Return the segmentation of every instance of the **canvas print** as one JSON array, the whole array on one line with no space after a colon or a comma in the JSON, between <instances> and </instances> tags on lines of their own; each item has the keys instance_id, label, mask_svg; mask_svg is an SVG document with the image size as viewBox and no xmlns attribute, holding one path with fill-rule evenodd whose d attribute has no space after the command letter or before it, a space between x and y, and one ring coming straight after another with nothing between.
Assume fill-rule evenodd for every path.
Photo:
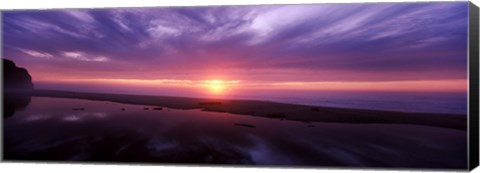
<instances>
[{"instance_id":1,"label":"canvas print","mask_svg":"<svg viewBox=\"0 0 480 173\"><path fill-rule=\"evenodd\" d=\"M376 3L171 7L137 8L19 10L2 11L3 121L3 158L7 161L90 163L218 165L231 166L385 168L436 169L467 169L467 115L468 77L467 68L468 2L434 2L429 3Z\"/></svg>"}]
</instances>

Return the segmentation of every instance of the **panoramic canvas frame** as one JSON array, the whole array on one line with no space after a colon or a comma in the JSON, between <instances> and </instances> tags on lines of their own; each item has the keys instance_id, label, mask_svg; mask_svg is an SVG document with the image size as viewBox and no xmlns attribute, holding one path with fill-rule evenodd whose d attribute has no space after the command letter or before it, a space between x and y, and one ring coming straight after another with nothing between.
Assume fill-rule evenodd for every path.
<instances>
[{"instance_id":1,"label":"panoramic canvas frame","mask_svg":"<svg viewBox=\"0 0 480 173\"><path fill-rule=\"evenodd\" d=\"M123 99L119 98L115 98L114 96L108 96L104 95L100 96L96 95L84 95L76 93L66 93L51 91L44 91L40 92L36 91L32 91L32 93L24 92L21 93L25 93L32 94L36 96L42 96L66 98L71 97L76 94L75 98L80 98L94 100L100 100L116 102L129 103L134 103L131 101L127 101ZM475 81L475 74L474 69L477 68L477 81L478 79L478 66L476 67L471 63L475 61L475 57L474 48L471 47L476 44L471 44L476 41L478 45L478 40L479 39L475 40L470 37L470 41L468 46L470 46L470 60L469 58L470 64L468 64L471 70L469 74L470 80L469 78L470 84L470 92L472 88L478 87L478 83L476 87L473 81ZM222 85L237 84L238 81L233 80L229 81L226 81L214 79L207 79L202 81L204 85L209 85L205 87L211 92L216 92L221 89L226 87ZM202 100L196 101L197 106L205 106L201 108L208 109L213 109L215 112L215 106L226 104L222 101L218 102L219 101ZM249 123L233 122L230 124L239 128L252 129L259 129L262 127L257 125ZM467 117L471 120L475 120L475 114L473 111L476 109L472 109L472 102L474 103L475 99L475 93L469 93L470 105L469 110L471 115ZM291 120L291 117L286 117L281 113L269 113L267 117L275 119L286 120ZM73 57L82 58L82 55L77 52L67 52L63 57ZM351 165L349 166L344 166L347 168L359 168L357 167L366 168L384 168L384 166L357 166ZM469 128L471 128L467 131L471 134L475 134L475 121L470 121ZM405 167L399 166L393 168L408 169L413 168L428 169L443 169L445 168L417 167ZM148 106L148 110L158 109L158 111L163 111L169 109L169 107L176 107L172 106L163 106L159 108L157 107L149 107ZM140 161L135 163L156 163L160 164L181 163L183 162L170 162L166 161L162 162L163 161L157 162L147 162L149 161L144 162ZM69 111L84 111L90 108L78 107L73 107L70 104L69 106L72 107ZM471 150L474 150L474 142L479 140L471 140L476 138L471 136L469 138L470 145L469 146ZM64 115L67 117L63 117L65 121L75 121L79 118L75 116L69 118L68 115ZM89 59L84 61L99 61L99 62L103 61L103 57L93 57L93 59ZM28 53L43 56L48 56L48 54L41 54L46 52L42 52L36 51L38 52L30 52ZM97 118L101 118L106 115L100 114L94 114L95 112L87 116L93 116ZM314 107L309 107L310 111L323 111L316 106L312 106ZM318 167L344 167L337 165L331 166L327 165L318 165ZM471 165L467 167L471 168L475 163L474 159L468 159ZM61 161L59 160L39 159L35 161ZM2 45L6 42L4 32L6 31L2 30L3 40ZM4 12L2 12L2 26L5 27L4 20ZM299 167L298 166L302 167L302 165L288 164L286 166ZM469 5L470 11L474 11L475 7L471 4ZM119 111L127 111L130 109L121 107L123 108L119 108ZM317 127L316 125L306 125L307 128L312 128ZM90 9L96 11L109 10L111 9ZM285 166L286 165L278 165L273 164L273 165L266 164L265 166ZM110 162L112 161L106 160L96 160L99 162ZM468 17L469 22L472 22L472 16ZM180 109L188 109L188 107L181 106ZM196 165L200 163L193 162L195 163L186 162L189 164L194 164ZM157 7L160 8L178 8L176 7ZM122 161L118 160L114 163L122 163ZM42 118L46 118L44 117L35 117L32 119ZM477 62L478 60L478 48L477 50ZM310 4L313 5L324 5L322 4ZM189 7L177 7L180 8L191 8ZM195 8L206 8L204 7L192 7ZM7 162L11 159L5 159L5 155L4 158ZM150 101L143 101L144 104ZM342 6L343 4L337 4L338 6ZM74 88L72 92L77 92ZM28 160L18 159L22 161L26 161ZM475 30L475 28L470 28L471 30ZM72 89L67 89L68 91L72 91ZM242 114L242 111L236 113ZM442 3L440 2L431 2L434 3ZM478 102L478 92L477 95L477 101ZM477 114L477 122L478 120L478 112ZM4 132L4 140L5 138L5 130ZM152 8L145 8L146 9L154 9ZM472 12L467 14L472 15ZM472 27L472 24L467 26ZM3 126L5 128L5 124L2 124ZM147 98L140 98L143 99L149 99ZM143 109L147 109L147 108L142 107ZM144 8L142 8L138 8L140 10ZM476 28L476 29L478 33L478 28ZM3 45L1 49L4 49ZM3 94L5 95L5 89ZM126 162L128 163L132 163L134 162ZM231 166L232 164L226 164ZM391 168L388 165L387 168ZM382 120L376 120L379 121L384 121ZM478 122L477 125L477 130L478 128ZM396 4L395 2L391 4ZM82 8L78 10L83 10ZM54 9L50 11L55 11ZM6 80L4 77L4 82ZM87 82L92 82L91 80ZM90 90L86 92L91 92ZM166 97L162 99L167 99ZM138 104L137 102L133 104ZM476 132L478 135L478 130ZM4 151L4 153L9 151ZM478 160L478 155L476 159ZM253 164L249 166L254 166ZM222 107L222 111L224 111ZM478 165L478 161L476 162ZM468 33L471 34L471 32ZM5 102L5 96L4 100ZM5 150L5 144L4 147ZM398 3L401 4L403 3ZM70 9L65 9L68 10ZM46 10L49 11L51 10ZM474 24L474 19L473 22ZM478 19L477 22L478 24ZM127 81L130 82L132 81ZM146 94L141 94L144 95ZM181 96L184 97L186 96ZM228 112L230 111L225 111ZM12 159L15 160L17 159ZM234 165L238 164L233 164Z\"/></svg>"}]
</instances>

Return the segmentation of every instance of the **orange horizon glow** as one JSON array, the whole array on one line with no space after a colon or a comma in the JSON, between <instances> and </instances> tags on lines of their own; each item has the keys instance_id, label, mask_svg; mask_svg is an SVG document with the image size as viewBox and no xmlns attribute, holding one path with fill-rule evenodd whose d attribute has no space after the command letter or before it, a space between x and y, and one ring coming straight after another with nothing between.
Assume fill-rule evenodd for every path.
<instances>
[{"instance_id":1,"label":"orange horizon glow","mask_svg":"<svg viewBox=\"0 0 480 173\"><path fill-rule=\"evenodd\" d=\"M464 79L446 80L423 80L401 81L369 81L365 82L339 81L334 81L304 82L300 81L280 82L260 82L233 80L221 80L217 79L209 80L187 80L165 79L157 79L153 80L143 79L111 79L95 78L93 79L68 79L46 80L36 81L36 82L59 83L79 83L121 85L135 87L156 87L160 88L169 87L191 88L193 90L199 90L208 91L208 93L217 95L227 92L231 92L232 89L251 89L294 90L315 90L338 91L410 91L414 92L419 91L430 92L428 91L443 92L462 92L467 91L468 85L468 80Z\"/></svg>"}]
</instances>

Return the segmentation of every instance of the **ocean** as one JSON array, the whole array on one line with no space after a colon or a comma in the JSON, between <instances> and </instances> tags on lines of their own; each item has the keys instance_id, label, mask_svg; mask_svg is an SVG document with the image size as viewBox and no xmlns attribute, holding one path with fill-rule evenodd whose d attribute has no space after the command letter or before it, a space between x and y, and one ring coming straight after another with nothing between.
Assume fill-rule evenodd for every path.
<instances>
[{"instance_id":1,"label":"ocean","mask_svg":"<svg viewBox=\"0 0 480 173\"><path fill-rule=\"evenodd\" d=\"M134 88L126 86L117 86L107 87L103 86L93 87L87 84L85 86L79 85L71 85L55 86L36 83L36 89L52 89L82 92L105 93L123 94L144 95L168 96L209 98L236 99L271 101L276 102L317 106L347 108L352 108L378 110L433 113L456 114L463 116L467 116L467 106L468 100L466 92L403 92L381 91L323 91L301 90L238 90L230 90L218 95L213 95L203 88L196 89L198 90L175 88L154 88L138 87Z\"/></svg>"},{"instance_id":2,"label":"ocean","mask_svg":"<svg viewBox=\"0 0 480 173\"><path fill-rule=\"evenodd\" d=\"M423 92L362 92L347 91L343 92L335 91L282 91L274 93L257 92L257 94L233 95L227 96L233 99L243 99L262 100L286 103L328 107L351 108L378 110L409 112L439 113L448 114L458 114L467 116L467 93L438 93L431 92L427 93Z\"/></svg>"}]
</instances>

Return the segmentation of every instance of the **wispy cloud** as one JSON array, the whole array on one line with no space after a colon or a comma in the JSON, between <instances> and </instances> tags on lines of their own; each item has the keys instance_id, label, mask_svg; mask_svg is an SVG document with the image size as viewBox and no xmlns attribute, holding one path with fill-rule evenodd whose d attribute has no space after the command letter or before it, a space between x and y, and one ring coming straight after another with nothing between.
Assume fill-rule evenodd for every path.
<instances>
[{"instance_id":1,"label":"wispy cloud","mask_svg":"<svg viewBox=\"0 0 480 173\"><path fill-rule=\"evenodd\" d=\"M46 58L48 59L53 57L54 56L48 53L42 52L41 52L33 50L19 48L19 50L28 55L33 57Z\"/></svg>"},{"instance_id":2,"label":"wispy cloud","mask_svg":"<svg viewBox=\"0 0 480 173\"><path fill-rule=\"evenodd\" d=\"M438 2L430 3L327 4L309 5L238 6L226 7L186 7L74 10L22 11L9 11L3 13L3 21L4 57L12 59L25 59L42 57L46 60L25 65L30 68L48 70L40 73L53 73L61 68L65 73L89 70L102 78L121 78L126 73L146 79L170 79L181 75L180 80L200 80L198 75L204 75L203 81L210 76L219 76L233 80L271 80L275 82L285 82L292 81L292 74L306 74L295 76L303 81L347 80L354 81L368 81L465 79L467 39L468 2Z\"/></svg>"},{"instance_id":3,"label":"wispy cloud","mask_svg":"<svg viewBox=\"0 0 480 173\"><path fill-rule=\"evenodd\" d=\"M94 57L84 54L86 53L78 52L62 52L63 56L76 60L83 61L91 61L100 62L104 62L109 60L110 59L104 56L92 56Z\"/></svg>"}]
</instances>

